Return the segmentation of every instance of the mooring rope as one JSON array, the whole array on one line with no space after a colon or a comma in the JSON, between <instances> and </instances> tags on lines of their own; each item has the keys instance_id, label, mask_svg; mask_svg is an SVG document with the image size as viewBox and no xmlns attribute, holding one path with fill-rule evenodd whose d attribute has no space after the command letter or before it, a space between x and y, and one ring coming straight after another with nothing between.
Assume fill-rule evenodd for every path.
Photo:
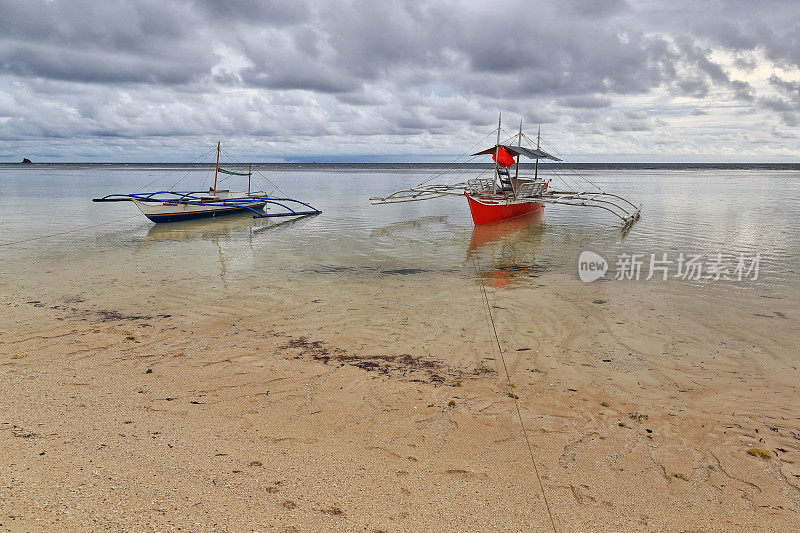
<instances>
[{"instance_id":1,"label":"mooring rope","mask_svg":"<svg viewBox=\"0 0 800 533\"><path fill-rule=\"evenodd\" d=\"M508 369L503 355L503 351L491 309L485 285L481 279L479 271L480 266L477 252L473 256L476 278L479 283L485 308L491 324L491 331L498 349L500 357L506 377L506 383L508 387L508 394L513 400L520 424L527 446L529 454L550 521L554 533L557 533L557 529L539 472L537 464L524 422L521 413L518 396L514 393ZM494 346L492 350L494 353Z\"/></svg>"},{"instance_id":2,"label":"mooring rope","mask_svg":"<svg viewBox=\"0 0 800 533\"><path fill-rule=\"evenodd\" d=\"M124 217L96 224L81 227L56 233L38 236L10 242L0 243L0 246L6 246L24 243L37 240L63 235L97 227L134 218L141 216L137 214L135 215Z\"/></svg>"}]
</instances>

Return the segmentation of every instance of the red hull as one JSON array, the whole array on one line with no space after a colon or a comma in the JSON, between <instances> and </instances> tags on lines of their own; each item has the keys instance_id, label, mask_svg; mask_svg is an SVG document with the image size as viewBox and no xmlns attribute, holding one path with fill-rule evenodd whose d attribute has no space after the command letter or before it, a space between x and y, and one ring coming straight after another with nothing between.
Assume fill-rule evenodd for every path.
<instances>
[{"instance_id":1,"label":"red hull","mask_svg":"<svg viewBox=\"0 0 800 533\"><path fill-rule=\"evenodd\" d=\"M466 194L474 223L476 226L505 220L541 211L544 207L542 203L538 202L507 203L503 202L499 202L493 205L486 205L475 200L467 194ZM490 203L494 201L486 199L485 202Z\"/></svg>"}]
</instances>

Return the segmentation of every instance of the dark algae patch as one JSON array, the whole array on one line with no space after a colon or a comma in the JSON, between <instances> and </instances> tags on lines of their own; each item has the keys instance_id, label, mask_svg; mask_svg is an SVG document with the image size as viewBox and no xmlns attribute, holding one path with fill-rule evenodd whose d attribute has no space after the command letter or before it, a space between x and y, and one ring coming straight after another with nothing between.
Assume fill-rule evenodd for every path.
<instances>
[{"instance_id":1,"label":"dark algae patch","mask_svg":"<svg viewBox=\"0 0 800 533\"><path fill-rule=\"evenodd\" d=\"M405 379L412 381L435 383L442 383L461 384L460 379L467 375L482 375L494 373L493 369L480 365L470 370L452 367L436 359L408 354L395 355L375 354L363 355L350 353L340 348L328 346L325 342L317 340L311 340L306 337L290 337L288 341L278 348L282 350L297 350L296 358L306 357L327 364L336 363L353 366L369 372L375 372L386 375L397 375Z\"/></svg>"}]
</instances>

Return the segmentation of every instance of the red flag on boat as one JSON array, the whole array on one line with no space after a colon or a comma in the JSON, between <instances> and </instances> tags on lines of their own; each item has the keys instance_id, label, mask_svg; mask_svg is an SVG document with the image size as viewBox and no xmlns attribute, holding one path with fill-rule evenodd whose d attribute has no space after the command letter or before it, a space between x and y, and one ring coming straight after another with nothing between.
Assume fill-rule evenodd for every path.
<instances>
[{"instance_id":1,"label":"red flag on boat","mask_svg":"<svg viewBox=\"0 0 800 533\"><path fill-rule=\"evenodd\" d=\"M507 167L511 166L514 162L513 157L501 146L492 154L492 159L496 161L498 165L503 167Z\"/></svg>"}]
</instances>

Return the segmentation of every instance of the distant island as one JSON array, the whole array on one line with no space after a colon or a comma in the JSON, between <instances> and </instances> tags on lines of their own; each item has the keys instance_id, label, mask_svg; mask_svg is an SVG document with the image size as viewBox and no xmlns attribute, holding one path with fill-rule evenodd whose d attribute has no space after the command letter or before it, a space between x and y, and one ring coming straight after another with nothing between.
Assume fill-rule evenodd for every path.
<instances>
[{"instance_id":1,"label":"distant island","mask_svg":"<svg viewBox=\"0 0 800 533\"><path fill-rule=\"evenodd\" d=\"M23 158L22 162L20 163L25 164L32 164L32 162L31 160L27 158Z\"/></svg>"}]
</instances>

